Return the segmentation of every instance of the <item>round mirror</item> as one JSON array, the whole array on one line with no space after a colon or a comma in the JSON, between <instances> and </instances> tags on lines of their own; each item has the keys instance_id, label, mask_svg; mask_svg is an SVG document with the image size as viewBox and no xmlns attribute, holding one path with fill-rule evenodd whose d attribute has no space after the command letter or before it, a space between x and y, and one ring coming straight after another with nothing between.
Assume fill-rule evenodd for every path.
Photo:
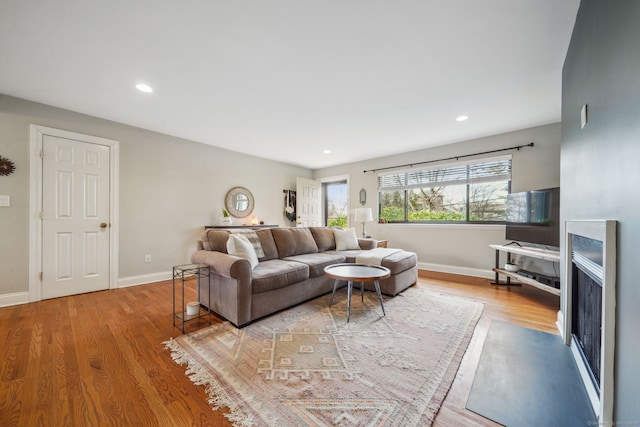
<instances>
[{"instance_id":1,"label":"round mirror","mask_svg":"<svg viewBox=\"0 0 640 427\"><path fill-rule=\"evenodd\" d=\"M240 219L247 216L254 210L254 199L252 193L247 189L243 187L235 187L228 191L225 197L225 207L229 214Z\"/></svg>"}]
</instances>

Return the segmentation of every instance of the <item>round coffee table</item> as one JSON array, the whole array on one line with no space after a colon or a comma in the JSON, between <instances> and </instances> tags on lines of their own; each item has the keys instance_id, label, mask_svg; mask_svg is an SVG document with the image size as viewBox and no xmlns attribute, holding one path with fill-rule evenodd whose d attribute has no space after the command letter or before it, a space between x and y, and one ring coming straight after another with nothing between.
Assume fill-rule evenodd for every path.
<instances>
[{"instance_id":1,"label":"round coffee table","mask_svg":"<svg viewBox=\"0 0 640 427\"><path fill-rule=\"evenodd\" d=\"M347 323L350 319L351 298L353 285L354 281L361 281L361 294L362 302L364 299L364 282L373 282L378 296L383 313L383 316L386 315L384 307L379 284L379 280L385 279L390 277L390 270L385 267L374 265L343 263L326 266L324 272L329 277L335 279L333 290L331 297L329 307L333 302L333 298L340 280L347 281L347 289L348 293L347 300Z\"/></svg>"}]
</instances>

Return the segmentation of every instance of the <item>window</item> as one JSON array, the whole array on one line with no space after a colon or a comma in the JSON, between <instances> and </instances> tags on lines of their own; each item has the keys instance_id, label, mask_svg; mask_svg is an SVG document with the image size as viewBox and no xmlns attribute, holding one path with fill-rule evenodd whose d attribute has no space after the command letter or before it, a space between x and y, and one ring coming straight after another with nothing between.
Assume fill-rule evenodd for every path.
<instances>
[{"instance_id":1,"label":"window","mask_svg":"<svg viewBox=\"0 0 640 427\"><path fill-rule=\"evenodd\" d=\"M348 200L347 195L347 181L336 181L336 182L323 183L323 191L325 198L324 203L325 213L324 217L326 226L340 226L347 229Z\"/></svg>"},{"instance_id":2,"label":"window","mask_svg":"<svg viewBox=\"0 0 640 427\"><path fill-rule=\"evenodd\" d=\"M378 177L379 197L379 217L382 222L428 223L437 222L505 222L506 195L510 192L511 172L511 156L503 156L493 158L433 167L381 173Z\"/></svg>"}]
</instances>

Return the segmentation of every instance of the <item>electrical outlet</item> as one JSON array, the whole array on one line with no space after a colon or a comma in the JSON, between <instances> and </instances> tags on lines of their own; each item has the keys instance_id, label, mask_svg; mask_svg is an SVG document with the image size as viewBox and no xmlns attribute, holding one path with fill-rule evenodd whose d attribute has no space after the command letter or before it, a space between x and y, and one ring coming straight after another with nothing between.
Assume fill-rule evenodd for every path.
<instances>
[{"instance_id":1,"label":"electrical outlet","mask_svg":"<svg viewBox=\"0 0 640 427\"><path fill-rule=\"evenodd\" d=\"M151 263L152 259L150 254L146 254L144 259L145 261L145 263Z\"/></svg>"}]
</instances>

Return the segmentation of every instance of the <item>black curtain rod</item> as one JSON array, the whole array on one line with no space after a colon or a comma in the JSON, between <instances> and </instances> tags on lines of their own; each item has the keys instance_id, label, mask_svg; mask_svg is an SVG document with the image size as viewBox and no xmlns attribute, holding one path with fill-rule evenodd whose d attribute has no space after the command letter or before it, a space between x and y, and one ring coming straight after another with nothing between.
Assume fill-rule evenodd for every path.
<instances>
[{"instance_id":1,"label":"black curtain rod","mask_svg":"<svg viewBox=\"0 0 640 427\"><path fill-rule=\"evenodd\" d=\"M392 169L410 167L449 160L458 160L462 158L471 157L481 155L513 150L518 150L518 151L522 148L530 147L534 147L534 142L529 143L529 144L487 151L471 154L456 156L440 159L407 164L394 166L375 169L369 170L364 170L364 173L371 172L375 172Z\"/></svg>"}]
</instances>

